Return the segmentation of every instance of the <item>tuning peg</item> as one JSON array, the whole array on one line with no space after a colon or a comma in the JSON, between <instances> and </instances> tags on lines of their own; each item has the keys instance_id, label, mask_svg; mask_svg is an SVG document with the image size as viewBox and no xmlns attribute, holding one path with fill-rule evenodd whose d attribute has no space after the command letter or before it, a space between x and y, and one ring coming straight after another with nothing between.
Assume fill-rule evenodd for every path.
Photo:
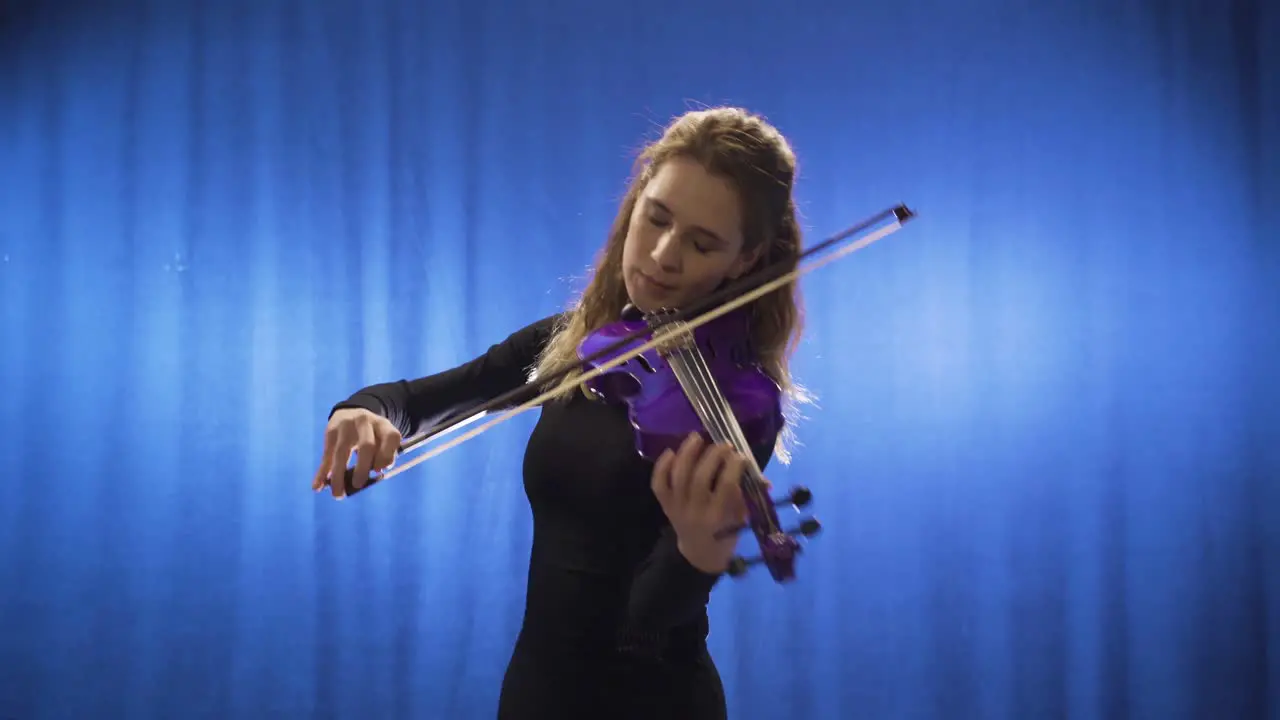
<instances>
[{"instance_id":1,"label":"tuning peg","mask_svg":"<svg viewBox=\"0 0 1280 720\"><path fill-rule=\"evenodd\" d=\"M799 535L805 537L810 537L820 532L822 528L818 520L814 518L807 518L801 521L800 525L785 531L787 535ZM716 532L714 538L718 540L725 539L748 529L749 525L735 525Z\"/></svg>"},{"instance_id":2,"label":"tuning peg","mask_svg":"<svg viewBox=\"0 0 1280 720\"><path fill-rule=\"evenodd\" d=\"M792 488L786 496L773 501L775 506L790 505L796 508L803 508L812 502L813 498L812 492L807 488L803 486L797 486Z\"/></svg>"},{"instance_id":3,"label":"tuning peg","mask_svg":"<svg viewBox=\"0 0 1280 720\"><path fill-rule=\"evenodd\" d=\"M799 535L805 537L811 537L821 532L822 527L819 521L815 518L804 518L797 527L786 531L787 534L793 536Z\"/></svg>"}]
</instances>

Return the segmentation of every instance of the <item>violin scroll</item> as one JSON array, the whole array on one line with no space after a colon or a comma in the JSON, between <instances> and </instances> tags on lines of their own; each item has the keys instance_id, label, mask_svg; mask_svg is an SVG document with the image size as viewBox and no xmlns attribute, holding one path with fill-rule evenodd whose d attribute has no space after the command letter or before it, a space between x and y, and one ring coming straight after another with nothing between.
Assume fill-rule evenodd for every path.
<instances>
[{"instance_id":1,"label":"violin scroll","mask_svg":"<svg viewBox=\"0 0 1280 720\"><path fill-rule=\"evenodd\" d=\"M795 536L811 537L821 532L821 524L814 518L803 519L799 526L771 538L768 543L762 543L762 555L750 558L736 556L731 560L726 573L732 577L740 577L746 574L751 566L764 563L769 568L775 580L779 582L793 579L794 571L787 575L783 575L774 569L784 564L792 566L794 556L800 552L801 546Z\"/></svg>"},{"instance_id":2,"label":"violin scroll","mask_svg":"<svg viewBox=\"0 0 1280 720\"><path fill-rule=\"evenodd\" d=\"M797 537L811 538L821 532L822 526L816 518L806 517L801 519L798 526L784 530L778 529L771 532L759 533L761 554L751 558L735 556L726 571L731 577L742 577L753 565L766 564L774 580L781 583L794 579L794 562L802 547ZM768 501L775 508L789 505L798 510L804 508L813 501L812 491L803 486L794 486L786 496ZM717 539L725 538L753 528L750 523L725 529L716 534Z\"/></svg>"}]
</instances>

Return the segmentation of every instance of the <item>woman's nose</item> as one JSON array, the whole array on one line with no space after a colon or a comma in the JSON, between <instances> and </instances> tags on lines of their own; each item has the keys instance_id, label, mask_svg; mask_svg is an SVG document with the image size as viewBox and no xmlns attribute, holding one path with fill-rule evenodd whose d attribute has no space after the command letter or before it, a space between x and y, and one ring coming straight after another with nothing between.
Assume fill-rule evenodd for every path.
<instances>
[{"instance_id":1,"label":"woman's nose","mask_svg":"<svg viewBox=\"0 0 1280 720\"><path fill-rule=\"evenodd\" d=\"M674 232L666 232L660 237L651 254L652 259L666 272L678 272L680 268L680 252L679 241Z\"/></svg>"}]
</instances>

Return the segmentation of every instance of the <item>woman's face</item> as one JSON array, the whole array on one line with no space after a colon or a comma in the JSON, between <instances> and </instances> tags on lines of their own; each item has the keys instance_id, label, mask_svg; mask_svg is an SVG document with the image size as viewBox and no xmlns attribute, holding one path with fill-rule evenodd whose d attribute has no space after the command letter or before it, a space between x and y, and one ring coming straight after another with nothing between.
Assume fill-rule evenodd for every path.
<instances>
[{"instance_id":1,"label":"woman's face","mask_svg":"<svg viewBox=\"0 0 1280 720\"><path fill-rule=\"evenodd\" d=\"M640 194L630 220L622 260L623 280L632 303L644 311L679 308L712 292L725 280L737 278L751 268L758 253L743 253L742 208L738 193L727 180L711 174L698 162L684 158L672 158L661 165Z\"/></svg>"}]
</instances>

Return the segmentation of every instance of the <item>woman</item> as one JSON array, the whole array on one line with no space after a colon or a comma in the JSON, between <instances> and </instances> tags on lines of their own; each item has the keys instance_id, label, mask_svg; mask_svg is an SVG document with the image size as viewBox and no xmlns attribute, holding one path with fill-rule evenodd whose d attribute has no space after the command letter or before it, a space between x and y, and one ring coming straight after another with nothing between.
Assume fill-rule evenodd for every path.
<instances>
[{"instance_id":1,"label":"woman","mask_svg":"<svg viewBox=\"0 0 1280 720\"><path fill-rule=\"evenodd\" d=\"M528 443L524 464L524 484L535 524L524 620L502 687L499 716L502 720L590 718L594 720L725 718L726 704L721 681L706 646L708 595L732 558L738 538L715 539L715 532L745 517L739 482L745 461L727 447L709 446L694 436L652 464L638 457L626 411L575 391L545 405ZM643 153L587 289L570 311L530 324L462 366L420 379L370 386L334 408L326 431L324 456L312 485L317 492L327 485L340 497L340 476L356 451L355 482L390 466L403 437L502 394L576 361L576 347L586 334L619 318L628 303L644 311L682 306L755 269L799 255L801 239L792 198L795 158L785 139L764 120L739 109L721 108L687 113L674 121ZM794 398L786 361L799 335L800 315L794 289L771 293L753 303L752 337L766 371ZM779 439L752 450L762 468L783 445Z\"/></svg>"}]
</instances>

